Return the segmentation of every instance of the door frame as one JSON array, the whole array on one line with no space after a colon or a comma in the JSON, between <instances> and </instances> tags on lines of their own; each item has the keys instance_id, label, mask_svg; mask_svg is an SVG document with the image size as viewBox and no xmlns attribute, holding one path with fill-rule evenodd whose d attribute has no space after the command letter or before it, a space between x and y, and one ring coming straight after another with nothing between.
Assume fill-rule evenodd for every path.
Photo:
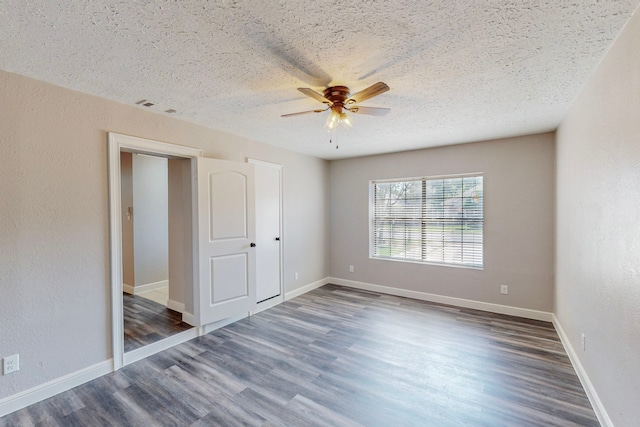
<instances>
[{"instance_id":1,"label":"door frame","mask_svg":"<svg viewBox=\"0 0 640 427\"><path fill-rule=\"evenodd\" d=\"M257 303L256 309L253 313L259 312L284 302L285 297L284 292L284 250L285 240L283 235L284 231L283 222L284 203L283 198L283 165L256 159L254 158L247 158L247 162L259 166L272 168L278 170L279 174L279 235L280 239L279 252L279 263L280 275L279 280L280 294L273 298ZM256 210L256 215L260 214Z\"/></svg>"},{"instance_id":2,"label":"door frame","mask_svg":"<svg viewBox=\"0 0 640 427\"><path fill-rule=\"evenodd\" d=\"M121 178L120 155L121 151L159 156L169 158L179 158L190 159L203 156L202 150L190 147L156 141L117 133L108 132L108 156L110 235L110 265L112 348L113 356L113 370L118 370L127 364L131 363L195 337L200 334L199 328L195 327L191 329L125 354L124 349L124 321L122 291L123 293L122 247ZM198 306L194 300L194 317L198 318ZM192 295L196 298L197 290L195 282L190 285L194 288ZM195 184L192 176L191 185L191 190L194 191ZM191 230L193 240L195 243L195 231ZM195 263L191 263L192 269Z\"/></svg>"}]
</instances>

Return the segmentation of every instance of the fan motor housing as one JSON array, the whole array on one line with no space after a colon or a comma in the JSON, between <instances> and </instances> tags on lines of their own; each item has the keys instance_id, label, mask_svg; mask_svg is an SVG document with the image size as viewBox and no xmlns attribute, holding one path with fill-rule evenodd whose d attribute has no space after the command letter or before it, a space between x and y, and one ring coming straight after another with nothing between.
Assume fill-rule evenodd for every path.
<instances>
[{"instance_id":1,"label":"fan motor housing","mask_svg":"<svg viewBox=\"0 0 640 427\"><path fill-rule=\"evenodd\" d=\"M324 90L323 94L325 98L326 98L335 104L339 104L344 105L344 103L349 97L350 93L348 87L344 86L334 86L328 88Z\"/></svg>"}]
</instances>

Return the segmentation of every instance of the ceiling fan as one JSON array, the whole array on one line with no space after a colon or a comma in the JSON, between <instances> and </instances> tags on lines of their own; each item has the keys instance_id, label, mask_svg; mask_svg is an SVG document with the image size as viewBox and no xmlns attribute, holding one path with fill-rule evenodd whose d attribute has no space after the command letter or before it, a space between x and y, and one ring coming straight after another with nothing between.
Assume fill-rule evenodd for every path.
<instances>
[{"instance_id":1,"label":"ceiling fan","mask_svg":"<svg viewBox=\"0 0 640 427\"><path fill-rule=\"evenodd\" d=\"M350 89L345 86L333 86L326 89L321 94L309 88L298 88L299 91L306 95L327 105L325 109L318 109L281 115L281 117L289 117L312 113L320 113L331 109L331 113L327 120L326 125L330 131L342 123L351 127L350 119L345 112L378 116L384 116L391 110L388 108L368 107L355 105L355 104L381 94L389 90L389 86L382 82L378 82L353 95L350 95Z\"/></svg>"}]
</instances>

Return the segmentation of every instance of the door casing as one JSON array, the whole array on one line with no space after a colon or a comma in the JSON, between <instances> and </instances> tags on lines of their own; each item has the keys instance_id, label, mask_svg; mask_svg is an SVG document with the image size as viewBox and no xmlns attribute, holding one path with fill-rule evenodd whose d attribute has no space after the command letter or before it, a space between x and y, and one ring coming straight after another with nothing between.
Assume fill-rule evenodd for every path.
<instances>
[{"instance_id":1,"label":"door casing","mask_svg":"<svg viewBox=\"0 0 640 427\"><path fill-rule=\"evenodd\" d=\"M203 156L202 150L195 148L160 142L116 133L108 133L108 152L109 192L110 220L110 268L111 288L113 369L116 370L125 365L200 335L200 328L193 328L189 330L125 354L124 347L123 329L124 325L123 314L122 291L122 232L120 155L121 151L166 157L170 159L175 158L191 159ZM191 233L191 239L196 239L195 228L184 233ZM196 295L195 283L192 283L193 289L192 295ZM194 311L198 310L197 304L193 303ZM193 192L195 185L192 179L191 186ZM198 317L196 312L193 317Z\"/></svg>"}]
</instances>

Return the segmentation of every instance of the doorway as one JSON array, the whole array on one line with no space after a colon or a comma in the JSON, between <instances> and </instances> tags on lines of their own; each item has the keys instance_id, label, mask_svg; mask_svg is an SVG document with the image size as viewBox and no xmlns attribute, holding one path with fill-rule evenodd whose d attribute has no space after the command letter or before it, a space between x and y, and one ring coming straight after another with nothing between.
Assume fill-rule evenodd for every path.
<instances>
[{"instance_id":1,"label":"doorway","mask_svg":"<svg viewBox=\"0 0 640 427\"><path fill-rule=\"evenodd\" d=\"M175 319L194 326L194 296L193 264L192 189L191 159L201 156L201 150L143 139L124 135L109 133L109 181L111 237L111 285L113 350L114 370L123 366L198 336L198 328L187 326L180 331L130 351L125 351L124 338L124 286L123 261L125 247L123 240L123 220L125 224L137 213L122 204L122 178L121 153L152 156L156 159L161 158L167 163L168 220L167 231L168 246L167 279L170 284L168 290L168 300L173 309L182 312L181 319ZM153 284L164 281L156 280Z\"/></svg>"},{"instance_id":2,"label":"doorway","mask_svg":"<svg viewBox=\"0 0 640 427\"><path fill-rule=\"evenodd\" d=\"M255 167L251 164L234 162L202 157L202 150L113 133L109 133L109 179L111 286L113 355L114 370L250 315L256 309L255 252ZM184 309L181 320L195 327L132 351L124 352L122 241L121 151L169 158L169 265L170 299L177 284L182 284Z\"/></svg>"},{"instance_id":3,"label":"doorway","mask_svg":"<svg viewBox=\"0 0 640 427\"><path fill-rule=\"evenodd\" d=\"M170 164L188 160L168 159L164 157L121 151L120 156L121 187L123 289L124 345L125 353L159 341L192 328L181 319L185 308L184 287L182 283L169 280L169 225L170 207L175 210L175 204L181 202L173 197L170 205L169 182L174 187L181 176L168 168Z\"/></svg>"}]
</instances>

